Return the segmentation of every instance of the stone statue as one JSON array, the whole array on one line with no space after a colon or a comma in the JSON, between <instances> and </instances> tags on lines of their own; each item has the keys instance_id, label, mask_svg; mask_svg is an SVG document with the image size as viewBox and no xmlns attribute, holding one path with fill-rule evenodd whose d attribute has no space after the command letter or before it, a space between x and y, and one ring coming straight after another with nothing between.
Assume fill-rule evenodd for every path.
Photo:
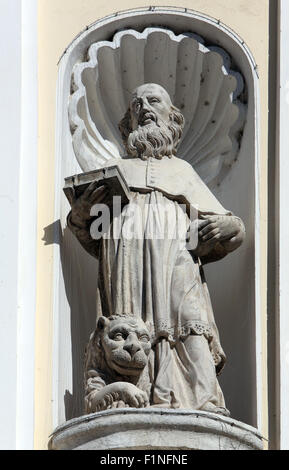
<instances>
[{"instance_id":1,"label":"stone statue","mask_svg":"<svg viewBox=\"0 0 289 470\"><path fill-rule=\"evenodd\" d=\"M173 106L167 91L157 84L144 84L134 91L129 107L119 127L127 153L126 158L109 160L106 166L118 165L131 191L130 203L124 207L119 215L112 218L102 237L96 241L91 235L90 229L92 221L91 207L109 202L109 192L106 187L91 183L81 196L74 200L67 224L85 249L99 260L99 270L96 315L99 319L97 329L89 344L86 365L86 411L91 412L111 406L145 407L182 408L208 411L229 415L217 378L225 363L225 355L221 346L202 265L221 259L241 245L245 234L244 225L240 219L222 207L188 162L176 157L176 150L182 135L184 119L179 110ZM192 226L196 227L198 243L189 249L184 243ZM127 237L125 228L128 218L139 236ZM197 225L190 215L192 207L197 215ZM134 346L128 346L134 336ZM151 342L146 329L151 333ZM132 369L128 366L132 360Z\"/></svg>"}]
</instances>

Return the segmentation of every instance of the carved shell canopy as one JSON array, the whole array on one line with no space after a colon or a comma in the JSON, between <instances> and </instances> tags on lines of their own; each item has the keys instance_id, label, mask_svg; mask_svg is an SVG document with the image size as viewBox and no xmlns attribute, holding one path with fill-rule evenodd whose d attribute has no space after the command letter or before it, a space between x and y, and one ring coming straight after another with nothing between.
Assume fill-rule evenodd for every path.
<instances>
[{"instance_id":1,"label":"carved shell canopy","mask_svg":"<svg viewBox=\"0 0 289 470\"><path fill-rule=\"evenodd\" d=\"M246 106L241 101L244 86L244 82L240 73L231 69L231 59L224 50L216 46L206 47L202 38L191 33L176 35L170 30L159 28L147 28L141 33L134 30L125 30L117 33L111 42L103 41L92 44L88 51L88 60L74 65L72 80L72 93L69 106L69 115L74 151L79 164L84 172L100 167L110 158L120 158L124 153L118 124L128 107L132 92L136 87L145 83L158 83L166 89L171 97L173 104L179 108L185 116L186 124L177 156L190 162L203 179L212 186L219 183L237 158L246 114Z\"/></svg>"}]
</instances>

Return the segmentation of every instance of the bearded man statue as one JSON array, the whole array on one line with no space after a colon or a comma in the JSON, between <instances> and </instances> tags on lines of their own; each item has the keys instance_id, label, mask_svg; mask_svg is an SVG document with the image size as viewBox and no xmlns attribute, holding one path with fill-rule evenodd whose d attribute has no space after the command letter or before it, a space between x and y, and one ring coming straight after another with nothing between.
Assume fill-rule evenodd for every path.
<instances>
[{"instance_id":1,"label":"bearded man statue","mask_svg":"<svg viewBox=\"0 0 289 470\"><path fill-rule=\"evenodd\" d=\"M131 194L130 203L124 207L119 215L111 219L105 234L97 241L91 237L90 228L93 218L90 212L92 206L107 201L108 195L107 189L92 183L81 197L75 200L68 218L68 225L86 250L99 260L97 318L103 317L130 315L141 318L152 333L152 352L154 356L154 367L150 400L150 406L169 408L183 408L228 414L217 378L225 363L225 355L221 346L202 266L206 263L217 261L240 246L245 236L244 225L240 219L222 207L188 162L176 157L176 151L182 135L184 119L179 110L173 106L169 95L161 86L154 84L144 84L134 91L129 108L119 126L127 153L126 158L109 160L106 166L118 165L130 189ZM195 227L197 238L195 245L188 246L185 242L191 227ZM132 230L133 236L128 236L125 228L128 218L136 230Z\"/></svg>"}]
</instances>

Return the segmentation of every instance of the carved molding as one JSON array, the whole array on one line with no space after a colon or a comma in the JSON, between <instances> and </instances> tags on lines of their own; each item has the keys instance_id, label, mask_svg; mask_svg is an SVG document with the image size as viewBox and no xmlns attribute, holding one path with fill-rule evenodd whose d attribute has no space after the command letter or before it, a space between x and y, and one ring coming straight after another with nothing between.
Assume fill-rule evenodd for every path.
<instances>
[{"instance_id":1,"label":"carved molding","mask_svg":"<svg viewBox=\"0 0 289 470\"><path fill-rule=\"evenodd\" d=\"M220 183L238 156L247 110L243 76L237 71L232 69L231 58L224 50L217 46L206 46L203 38L190 32L176 35L170 30L163 28L147 28L141 33L131 29L122 31L115 34L112 41L101 41L94 43L89 47L87 61L76 64L73 69L69 115L74 151L79 164L85 172L100 167L110 158L120 157L124 152L118 127L118 123L125 113L132 91L141 84L151 82L158 83L168 90L173 102L185 116L186 124L178 155L191 163L205 181L211 186Z\"/></svg>"},{"instance_id":2,"label":"carved molding","mask_svg":"<svg viewBox=\"0 0 289 470\"><path fill-rule=\"evenodd\" d=\"M227 417L219 416L200 411L185 410L141 409L109 410L90 415L86 415L67 422L56 429L49 442L49 450L125 450L131 449L202 450L263 450L262 435L253 427Z\"/></svg>"}]
</instances>

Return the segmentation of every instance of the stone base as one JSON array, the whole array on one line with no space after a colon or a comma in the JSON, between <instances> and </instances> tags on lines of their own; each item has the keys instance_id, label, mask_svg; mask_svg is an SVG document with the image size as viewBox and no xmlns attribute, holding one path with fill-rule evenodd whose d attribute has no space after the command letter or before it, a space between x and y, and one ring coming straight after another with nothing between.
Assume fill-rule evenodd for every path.
<instances>
[{"instance_id":1,"label":"stone base","mask_svg":"<svg viewBox=\"0 0 289 470\"><path fill-rule=\"evenodd\" d=\"M262 436L255 428L229 418L206 412L186 410L175 410L152 408L142 409L125 408L104 411L70 420L56 429L49 442L49 449L55 450L156 450L263 450Z\"/></svg>"}]
</instances>

